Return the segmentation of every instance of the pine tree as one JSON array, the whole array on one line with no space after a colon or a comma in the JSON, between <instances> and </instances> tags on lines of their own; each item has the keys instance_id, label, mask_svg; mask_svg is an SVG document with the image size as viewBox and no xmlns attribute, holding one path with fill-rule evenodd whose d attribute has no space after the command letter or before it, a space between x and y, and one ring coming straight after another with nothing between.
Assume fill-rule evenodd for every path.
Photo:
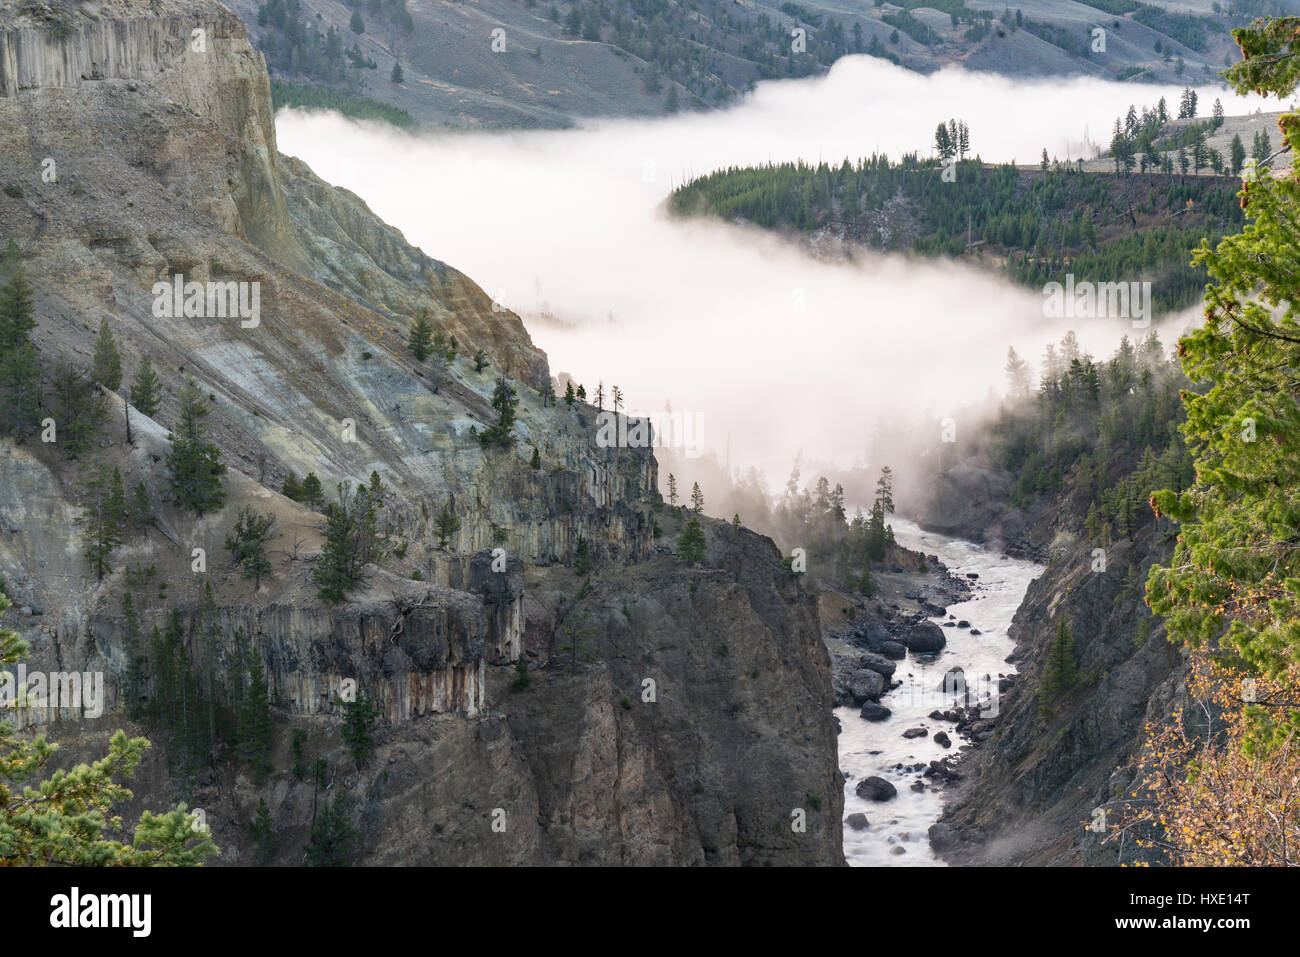
<instances>
[{"instance_id":1,"label":"pine tree","mask_svg":"<svg viewBox=\"0 0 1300 957\"><path fill-rule=\"evenodd\" d=\"M400 84L404 83L404 74L399 62L395 60L393 66L390 76L390 81L395 84Z\"/></svg>"},{"instance_id":2,"label":"pine tree","mask_svg":"<svg viewBox=\"0 0 1300 957\"><path fill-rule=\"evenodd\" d=\"M892 497L892 469L888 466L884 466L877 484L876 491L877 500L881 503L884 514L893 514L895 510L894 501Z\"/></svg>"},{"instance_id":3,"label":"pine tree","mask_svg":"<svg viewBox=\"0 0 1300 957\"><path fill-rule=\"evenodd\" d=\"M869 598L875 594L876 586L869 567L864 567L861 575L858 581L858 587L859 591L864 597Z\"/></svg>"},{"instance_id":4,"label":"pine tree","mask_svg":"<svg viewBox=\"0 0 1300 957\"><path fill-rule=\"evenodd\" d=\"M194 620L191 641L198 648L199 658L196 680L195 712L198 719L194 726L192 744L196 758L206 758L211 761L218 742L229 725L228 715L219 712L221 698L217 671L219 667L221 632L216 603L210 580L206 580L198 614Z\"/></svg>"},{"instance_id":5,"label":"pine tree","mask_svg":"<svg viewBox=\"0 0 1300 957\"><path fill-rule=\"evenodd\" d=\"M576 573L580 576L584 577L590 572L592 563L590 545L586 538L579 534L575 546L575 557L574 564Z\"/></svg>"},{"instance_id":6,"label":"pine tree","mask_svg":"<svg viewBox=\"0 0 1300 957\"><path fill-rule=\"evenodd\" d=\"M692 510L697 514L702 513L704 505L704 499L700 488L698 482L693 483L691 496Z\"/></svg>"},{"instance_id":7,"label":"pine tree","mask_svg":"<svg viewBox=\"0 0 1300 957\"><path fill-rule=\"evenodd\" d=\"M21 266L15 266L4 286L0 288L0 349L9 350L28 340L30 331L35 328L33 292L26 280Z\"/></svg>"},{"instance_id":8,"label":"pine tree","mask_svg":"<svg viewBox=\"0 0 1300 957\"><path fill-rule=\"evenodd\" d=\"M122 682L122 695L125 713L132 721L139 721L144 714L145 682L142 664L143 660L140 638L139 624L132 594L126 590L122 599L123 631L123 647L126 660Z\"/></svg>"},{"instance_id":9,"label":"pine tree","mask_svg":"<svg viewBox=\"0 0 1300 957\"><path fill-rule=\"evenodd\" d=\"M122 372L120 356L112 333L106 318L101 318L98 335L93 357L91 379L97 384L115 392L122 382Z\"/></svg>"},{"instance_id":10,"label":"pine tree","mask_svg":"<svg viewBox=\"0 0 1300 957\"><path fill-rule=\"evenodd\" d=\"M941 122L936 126L934 147L941 161L946 162L955 154L955 145L953 144L946 124Z\"/></svg>"},{"instance_id":11,"label":"pine tree","mask_svg":"<svg viewBox=\"0 0 1300 957\"><path fill-rule=\"evenodd\" d=\"M350 563L351 527L345 510L335 503L330 503L326 510L325 540L311 573L311 579L318 587L318 597L329 603L336 604L344 600L346 591L352 583L348 570Z\"/></svg>"},{"instance_id":12,"label":"pine tree","mask_svg":"<svg viewBox=\"0 0 1300 957\"><path fill-rule=\"evenodd\" d=\"M0 431L19 439L29 434L36 419L41 395L41 370L35 346L31 343L29 333L35 327L32 294L20 267L14 267L12 275L0 290Z\"/></svg>"},{"instance_id":13,"label":"pine tree","mask_svg":"<svg viewBox=\"0 0 1300 957\"><path fill-rule=\"evenodd\" d=\"M342 703L343 720L340 730L341 736L359 770L366 764L374 748L374 728L381 711L362 693L355 701Z\"/></svg>"},{"instance_id":14,"label":"pine tree","mask_svg":"<svg viewBox=\"0 0 1300 957\"><path fill-rule=\"evenodd\" d=\"M1078 681L1078 666L1074 651L1074 639L1063 615L1059 624L1057 633L1049 649L1040 684L1039 696L1040 710L1045 714L1051 714L1057 700L1075 687Z\"/></svg>"},{"instance_id":15,"label":"pine tree","mask_svg":"<svg viewBox=\"0 0 1300 957\"><path fill-rule=\"evenodd\" d=\"M669 473L668 478L669 499L671 507L676 507L678 496L678 488L674 473Z\"/></svg>"},{"instance_id":16,"label":"pine tree","mask_svg":"<svg viewBox=\"0 0 1300 957\"><path fill-rule=\"evenodd\" d=\"M676 545L676 555L690 566L703 562L706 556L707 544L705 535L697 518L693 517L688 520L678 538Z\"/></svg>"},{"instance_id":17,"label":"pine tree","mask_svg":"<svg viewBox=\"0 0 1300 957\"><path fill-rule=\"evenodd\" d=\"M586 402L587 394L584 386L580 384L577 388L576 395L577 400L581 402Z\"/></svg>"},{"instance_id":18,"label":"pine tree","mask_svg":"<svg viewBox=\"0 0 1300 957\"><path fill-rule=\"evenodd\" d=\"M247 655L248 686L244 695L237 723L237 738L240 757L253 771L256 781L260 784L272 768L269 758L272 742L272 731L267 678L260 654L251 650Z\"/></svg>"},{"instance_id":19,"label":"pine tree","mask_svg":"<svg viewBox=\"0 0 1300 957\"><path fill-rule=\"evenodd\" d=\"M1013 396L1020 397L1028 395L1030 390L1030 381L1027 363L1019 357L1014 347L1009 347L1005 366L1010 392Z\"/></svg>"},{"instance_id":20,"label":"pine tree","mask_svg":"<svg viewBox=\"0 0 1300 957\"><path fill-rule=\"evenodd\" d=\"M531 468L536 469L541 469L541 460L538 446L534 444L532 456L530 463Z\"/></svg>"},{"instance_id":21,"label":"pine tree","mask_svg":"<svg viewBox=\"0 0 1300 957\"><path fill-rule=\"evenodd\" d=\"M353 33L358 35L363 34L365 30L364 23L359 10L353 12L350 22L350 28Z\"/></svg>"},{"instance_id":22,"label":"pine tree","mask_svg":"<svg viewBox=\"0 0 1300 957\"><path fill-rule=\"evenodd\" d=\"M1230 146L1230 167L1232 175L1236 176L1240 174L1244 166L1246 157L1246 151L1242 140L1239 134L1234 134Z\"/></svg>"},{"instance_id":23,"label":"pine tree","mask_svg":"<svg viewBox=\"0 0 1300 957\"><path fill-rule=\"evenodd\" d=\"M435 530L439 540L439 548L447 548L449 540L461 529L461 522L455 514L450 499L442 508L435 519Z\"/></svg>"},{"instance_id":24,"label":"pine tree","mask_svg":"<svg viewBox=\"0 0 1300 957\"><path fill-rule=\"evenodd\" d=\"M171 490L183 507L191 508L199 515L219 509L224 501L225 495L222 478L226 468L220 461L219 448L207 441L204 432L204 421L208 413L202 393L196 381L189 377L182 391L179 424L171 435L171 446L167 459Z\"/></svg>"},{"instance_id":25,"label":"pine tree","mask_svg":"<svg viewBox=\"0 0 1300 957\"><path fill-rule=\"evenodd\" d=\"M329 603L338 603L344 600L346 592L360 579L362 566L380 557L377 540L376 511L382 504L382 491L378 483L378 476L372 473L372 486L361 485L354 493L350 481L345 481L338 486L338 501L329 503L326 509L325 540L311 575L312 581L318 585L318 596Z\"/></svg>"},{"instance_id":26,"label":"pine tree","mask_svg":"<svg viewBox=\"0 0 1300 957\"><path fill-rule=\"evenodd\" d=\"M513 429L518 401L515 388L510 387L503 374L496 387L491 403L498 414L498 420L496 424L482 431L479 435L481 444L485 447L494 445L504 447L511 445L514 439Z\"/></svg>"},{"instance_id":27,"label":"pine tree","mask_svg":"<svg viewBox=\"0 0 1300 957\"><path fill-rule=\"evenodd\" d=\"M475 351L472 359L475 371L480 372L487 367L489 363L487 357L486 352L480 348Z\"/></svg>"},{"instance_id":28,"label":"pine tree","mask_svg":"<svg viewBox=\"0 0 1300 957\"><path fill-rule=\"evenodd\" d=\"M152 369L150 358L146 355L142 359L129 391L129 400L136 410L146 417L154 418L159 410L161 402L161 383Z\"/></svg>"},{"instance_id":29,"label":"pine tree","mask_svg":"<svg viewBox=\"0 0 1300 957\"><path fill-rule=\"evenodd\" d=\"M83 523L86 529L87 544L86 557L95 573L98 581L102 581L106 572L110 570L109 558L113 550L123 542L123 527L127 512L126 501L120 471L115 467L110 478L100 474L89 482L86 489Z\"/></svg>"},{"instance_id":30,"label":"pine tree","mask_svg":"<svg viewBox=\"0 0 1300 957\"><path fill-rule=\"evenodd\" d=\"M59 363L52 377L53 412L57 428L58 443L69 457L75 458L88 449L96 434L109 417L103 393L81 372L67 363Z\"/></svg>"},{"instance_id":31,"label":"pine tree","mask_svg":"<svg viewBox=\"0 0 1300 957\"><path fill-rule=\"evenodd\" d=\"M267 554L266 544L275 523L275 517L273 513L259 514L250 506L242 506L238 513L234 527L225 540L225 547L231 552L233 564L240 569L243 578L255 580L255 589L260 589L260 583L263 577L272 574L272 565Z\"/></svg>"},{"instance_id":32,"label":"pine tree","mask_svg":"<svg viewBox=\"0 0 1300 957\"><path fill-rule=\"evenodd\" d=\"M1267 163L1272 153L1272 147L1270 137L1266 131L1261 130L1255 134L1252 144L1251 156L1256 160L1257 164L1263 165Z\"/></svg>"},{"instance_id":33,"label":"pine tree","mask_svg":"<svg viewBox=\"0 0 1300 957\"><path fill-rule=\"evenodd\" d=\"M350 824L350 801L347 793L340 793L332 800L326 799L312 821L309 843L305 847L305 865L315 867L346 867L352 864L355 840L361 832Z\"/></svg>"},{"instance_id":34,"label":"pine tree","mask_svg":"<svg viewBox=\"0 0 1300 957\"><path fill-rule=\"evenodd\" d=\"M301 484L298 499L301 503L308 505L313 508L319 508L324 504L325 496L320 478L313 472L307 473Z\"/></svg>"},{"instance_id":35,"label":"pine tree","mask_svg":"<svg viewBox=\"0 0 1300 957\"><path fill-rule=\"evenodd\" d=\"M295 473L291 469L287 474L282 485L282 494L289 499L296 501L302 501L302 490L301 485Z\"/></svg>"},{"instance_id":36,"label":"pine tree","mask_svg":"<svg viewBox=\"0 0 1300 957\"><path fill-rule=\"evenodd\" d=\"M253 865L260 867L265 866L271 862L278 848L275 839L269 809L264 797L261 797L254 817L251 824L251 835L253 850Z\"/></svg>"},{"instance_id":37,"label":"pine tree","mask_svg":"<svg viewBox=\"0 0 1300 957\"><path fill-rule=\"evenodd\" d=\"M564 396L564 400L568 406L572 407L576 397L572 380L567 382Z\"/></svg>"},{"instance_id":38,"label":"pine tree","mask_svg":"<svg viewBox=\"0 0 1300 957\"><path fill-rule=\"evenodd\" d=\"M418 362L423 363L433 350L433 329L427 309L421 309L416 318L411 324L408 334L408 349L415 357Z\"/></svg>"}]
</instances>

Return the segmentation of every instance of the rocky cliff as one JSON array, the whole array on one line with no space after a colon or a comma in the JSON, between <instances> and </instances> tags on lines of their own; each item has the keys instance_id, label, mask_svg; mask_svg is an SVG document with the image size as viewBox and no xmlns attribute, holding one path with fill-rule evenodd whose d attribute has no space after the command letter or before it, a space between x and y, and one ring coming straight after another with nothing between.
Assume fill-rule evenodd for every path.
<instances>
[{"instance_id":1,"label":"rocky cliff","mask_svg":"<svg viewBox=\"0 0 1300 957\"><path fill-rule=\"evenodd\" d=\"M120 393L108 396L112 416L88 452L73 458L38 438L0 444L0 572L17 606L5 618L31 644L30 666L105 672L110 709L120 709L126 664L121 599L131 593L146 628L178 612L183 628L196 622L205 585L215 594L213 628L224 663L243 641L263 660L275 704L276 770L261 788L224 752L185 787L167 776L163 729L141 728L159 743L136 789L138 806L162 807L181 796L205 808L227 862L246 862L251 810L265 796L285 849L279 861L296 864L320 791L287 771L290 729L308 731L307 756L328 762L328 789L353 795L366 863L842 863L828 659L812 607L764 538L709 527L709 560L695 570L660 552L678 519L656 511L658 471L651 449L602 447L594 408L547 403L548 364L515 315L494 305L472 280L410 246L355 196L319 181L304 164L277 153L265 69L238 19L219 3L29 4L0 14L0 232L16 241L35 294L41 364L88 365L96 327L107 319L129 380L146 356L163 384L164 404L151 419L132 409L129 443ZM322 604L309 577L322 543L323 515L278 493L288 472L318 474L327 490L378 474L389 491L382 558L341 606ZM225 507L198 517L171 499L163 463L184 379L194 376L208 399L207 428L227 467ZM98 582L84 560L80 503L85 482L116 467L129 490L143 483L155 517L113 553L111 573ZM272 575L256 586L232 569L223 541L243 505L276 516ZM338 741L337 695L346 678L382 707L377 756L358 769ZM202 316L159 306L176 280L259 290L259 315ZM64 761L96 753L121 714L92 722L67 711L24 716L65 744ZM417 362L405 346L408 324L425 309L437 330L458 340L461 356L444 367ZM511 448L485 450L474 434L497 421L489 397L503 375L520 394ZM461 522L442 548L433 519L446 506ZM528 690L509 691L521 657L535 668ZM568 659L556 654L577 615L585 623ZM593 569L589 585L573 571L580 539ZM478 372L466 357L481 349L490 365ZM644 700L643 679L657 681L658 699ZM808 813L804 831L790 827L797 808ZM488 831L498 807L512 824Z\"/></svg>"},{"instance_id":2,"label":"rocky cliff","mask_svg":"<svg viewBox=\"0 0 1300 957\"><path fill-rule=\"evenodd\" d=\"M1131 842L1104 841L1097 825L1117 810L1135 786L1129 763L1138 752L1146 725L1162 722L1184 698L1182 656L1165 640L1163 621L1151 615L1142 598L1149 565L1167 558L1171 550L1166 528L1148 525L1132 541L1118 540L1099 555L1084 541L1057 542L1045 573L1032 583L1009 631L1017 646L1008 660L1016 663L1019 674L1001 699L994 735L965 757L960 767L964 780L931 836L936 848L956 863L1003 865L1107 865L1158 862ZM1049 651L1063 620L1072 634L1078 677L1075 687L1044 702L1043 677Z\"/></svg>"}]
</instances>

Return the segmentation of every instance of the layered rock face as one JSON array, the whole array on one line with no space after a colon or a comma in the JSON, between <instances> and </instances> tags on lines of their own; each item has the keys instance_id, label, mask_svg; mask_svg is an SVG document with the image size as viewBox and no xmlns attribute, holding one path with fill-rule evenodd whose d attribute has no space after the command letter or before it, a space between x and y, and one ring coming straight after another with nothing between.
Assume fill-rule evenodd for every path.
<instances>
[{"instance_id":1,"label":"layered rock face","mask_svg":"<svg viewBox=\"0 0 1300 957\"><path fill-rule=\"evenodd\" d=\"M126 385L147 356L162 384L163 405L152 419L132 409L128 443L121 394L109 394L110 419L89 451L71 459L53 442L0 443L0 574L16 605L4 618L30 645L29 667L104 672L111 715L95 723L67 711L26 716L66 746L60 761L94 757L121 716L125 651L122 597L131 595L145 633L177 613L193 658L202 597L210 585L216 610L205 624L223 664L247 647L264 663L275 707L277 770L265 787L254 786L231 755L221 753L187 792L165 772L166 732L142 728L158 743L136 786L136 810L185 799L206 809L227 863L247 862L250 813L265 796L285 848L303 846L319 793L290 772L289 729L309 731L308 759L324 758L332 769L326 786L354 796L366 863L597 863L840 864L840 798L827 659L810 603L784 572L771 542L707 522L711 557L701 570L655 552L671 540L673 520L655 510L658 469L650 448L602 448L595 408L544 401L550 371L516 315L497 308L472 280L410 246L355 196L319 181L304 164L277 154L265 70L237 18L216 2L127 4L32 7L0 19L0 238L14 238L35 291L41 364L89 365L96 327L106 319L121 351ZM324 605L310 576L323 543L323 515L278 493L288 472L318 474L326 491L378 475L387 491L381 557L339 606ZM206 430L227 467L225 506L201 517L180 508L168 488L165 463L183 382L192 376L207 398ZM128 532L102 582L87 567L80 506L86 482L117 468L128 491L143 483L155 517ZM376 758L357 770L338 737L338 699L345 680L379 704L383 721ZM256 587L233 567L223 543L242 506L276 518L268 550L274 571ZM175 282L257 284L258 315L193 315L167 307ZM415 359L406 346L409 323L422 311L461 351L445 368ZM475 435L498 421L490 398L503 378L519 395L512 447L485 449ZM521 656L535 668L530 688L510 692ZM642 701L645 677L658 678L658 701ZM505 832L488 829L496 807L512 822ZM477 372L466 357L481 349L490 366ZM580 547L592 579L574 574ZM460 527L437 526L446 508Z\"/></svg>"}]
</instances>

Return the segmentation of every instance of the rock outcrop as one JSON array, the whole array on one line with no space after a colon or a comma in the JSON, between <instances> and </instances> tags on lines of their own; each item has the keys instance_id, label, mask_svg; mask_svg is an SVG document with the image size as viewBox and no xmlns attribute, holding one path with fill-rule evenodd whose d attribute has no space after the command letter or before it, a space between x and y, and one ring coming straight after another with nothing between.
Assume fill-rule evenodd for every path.
<instances>
[{"instance_id":1,"label":"rock outcrop","mask_svg":"<svg viewBox=\"0 0 1300 957\"><path fill-rule=\"evenodd\" d=\"M1183 695L1183 659L1164 638L1164 624L1144 607L1143 587L1150 564L1168 557L1169 546L1155 526L1147 526L1134 542L1115 542L1107 551L1106 571L1096 571L1091 549L1081 541L1060 549L1043 575L1032 583L1008 633L1018 642L1010 659L1019 666L1016 680L1003 686L995 728L960 764L964 781L944 813L943 850L953 862L1001 865L1115 865L1157 860L1131 842L1103 841L1091 828L1097 808L1112 813L1130 793L1133 783L1128 764L1141 746L1144 726L1165 720ZM1063 618L1072 632L1079 677L1076 686L1041 708L1041 683L1048 652Z\"/></svg>"},{"instance_id":2,"label":"rock outcrop","mask_svg":"<svg viewBox=\"0 0 1300 957\"><path fill-rule=\"evenodd\" d=\"M247 862L251 811L266 798L288 864L298 863L321 791L348 794L361 823L360 863L841 864L842 793L831 713L830 666L813 602L785 570L771 541L707 520L708 560L695 570L662 553L683 519L657 502L658 470L651 449L602 447L595 408L548 401L549 368L517 316L496 306L471 279L415 250L353 195L321 182L304 164L277 153L265 67L233 13L209 0L124 1L111 5L28 5L0 17L0 234L16 242L35 293L40 362L88 366L95 329L106 319L117 341L127 382L147 356L162 384L163 406L152 418L131 410L128 442L121 393L107 395L112 418L81 457L66 457L56 442L0 443L0 574L19 607L5 617L31 646L30 666L104 672L110 715L93 722L69 711L27 715L64 746L60 762L96 755L121 716L127 659L121 600L129 593L145 630L176 618L187 635L202 624L222 663L244 648L262 659L274 704L274 772L260 786L225 748L189 782L168 776L166 731L147 728L156 745L135 785L135 810L184 800L205 808L226 864ZM288 474L317 473L331 500L338 485L380 478L386 491L380 555L340 606L323 603L310 576L322 546L323 514L278 492ZM225 506L198 517L171 497L164 464L183 382L193 376L209 400L205 428L227 468ZM102 582L86 566L79 508L86 481L117 469L129 491L143 484L154 517L116 549ZM184 315L159 306L176 282L257 284L259 315ZM271 574L255 585L232 567L224 542L240 507L275 516ZM338 698L346 680L379 705L382 717L375 755L358 768L339 739ZM418 362L406 347L408 325L421 312L460 348L454 362ZM498 421L492 393L504 381L519 397L510 447L485 448L477 436ZM290 730L307 732L305 760L325 759L327 779L291 774ZM481 349L489 367L479 372L466 358ZM445 508L460 527L437 527Z\"/></svg>"}]
</instances>

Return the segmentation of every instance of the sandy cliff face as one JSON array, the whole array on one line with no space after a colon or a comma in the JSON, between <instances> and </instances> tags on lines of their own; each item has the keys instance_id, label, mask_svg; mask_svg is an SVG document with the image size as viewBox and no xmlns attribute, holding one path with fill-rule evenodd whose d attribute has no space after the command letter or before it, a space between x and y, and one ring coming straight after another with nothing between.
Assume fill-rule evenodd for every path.
<instances>
[{"instance_id":1,"label":"sandy cliff face","mask_svg":"<svg viewBox=\"0 0 1300 957\"><path fill-rule=\"evenodd\" d=\"M164 731L140 728L159 742L137 788L136 808L163 806L181 797L206 808L229 862L247 861L248 817L265 796L286 848L301 848L318 794L287 771L289 728L309 730L308 758L329 761L331 786L353 794L369 863L840 863L839 800L827 661L810 604L784 573L771 543L747 534L728 546L712 528L708 568L694 571L657 552L656 465L651 449L600 447L595 409L543 403L548 367L515 314L498 310L472 280L410 246L355 196L322 183L305 165L276 153L265 72L239 21L216 2L32 7L0 18L0 186L0 236L15 239L36 294L40 360L88 365L100 319L111 325L128 382L146 355L163 384L164 403L153 420L134 412L128 444L120 395L109 396L113 416L89 452L74 460L36 438L0 444L0 571L17 605L5 618L31 644L30 666L105 672L110 710L122 707L122 596L132 594L146 632L176 611L188 627L209 584L217 604L213 628L222 662L243 642L262 658L275 704L277 770L265 787L254 786L230 755L221 753L184 795L166 772ZM379 474L389 491L387 555L339 607L322 604L309 576L322 542L323 515L278 494L288 471L318 473L326 489ZM171 500L164 464L182 382L193 375L209 399L208 431L228 469L225 506L197 517ZM97 582L85 562L78 504L86 481L116 467L129 491L143 482L156 516L114 552L111 573ZM165 314L154 288L181 275L186 281L258 284L258 321ZM271 576L256 589L233 569L222 543L242 505L276 515ZM344 678L380 704L385 719L376 759L358 771L338 741L337 695ZM92 723L71 712L25 716L67 744L63 761L96 754L120 712ZM462 350L443 375L406 349L406 327L421 308ZM497 419L489 398L502 373L520 393L513 448L485 451L474 436ZM564 621L574 606L593 622L580 659L560 661ZM590 545L594 583L581 598L573 564L580 538ZM516 823L500 841L487 841L487 810L501 806ZM433 519L447 505L462 523L441 548ZM521 655L536 668L530 691L508 692ZM641 701L641 679L658 673L665 688L656 707ZM480 348L491 365L478 373L465 357ZM791 812L805 808L807 831L791 831ZM194 29L206 31L204 53L192 48Z\"/></svg>"}]
</instances>

